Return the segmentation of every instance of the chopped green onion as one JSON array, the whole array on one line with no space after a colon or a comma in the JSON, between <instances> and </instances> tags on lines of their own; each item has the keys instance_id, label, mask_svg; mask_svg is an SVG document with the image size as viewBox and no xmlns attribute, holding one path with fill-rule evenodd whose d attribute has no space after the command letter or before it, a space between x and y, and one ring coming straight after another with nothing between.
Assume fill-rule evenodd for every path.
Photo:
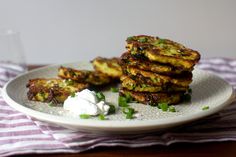
<instances>
[{"instance_id":1,"label":"chopped green onion","mask_svg":"<svg viewBox=\"0 0 236 157\"><path fill-rule=\"evenodd\" d=\"M41 97L44 99L46 98L46 94L44 92L40 92L39 95Z\"/></svg>"},{"instance_id":2,"label":"chopped green onion","mask_svg":"<svg viewBox=\"0 0 236 157\"><path fill-rule=\"evenodd\" d=\"M133 40L133 36L131 36L127 38L127 41L129 41Z\"/></svg>"},{"instance_id":3,"label":"chopped green onion","mask_svg":"<svg viewBox=\"0 0 236 157\"><path fill-rule=\"evenodd\" d=\"M97 91L96 96L99 101L105 101L105 97L103 93L102 92L98 92Z\"/></svg>"},{"instance_id":4,"label":"chopped green onion","mask_svg":"<svg viewBox=\"0 0 236 157\"><path fill-rule=\"evenodd\" d=\"M136 84L131 84L131 90L134 90L136 86L134 85Z\"/></svg>"},{"instance_id":5,"label":"chopped green onion","mask_svg":"<svg viewBox=\"0 0 236 157\"><path fill-rule=\"evenodd\" d=\"M176 112L176 110L174 106L172 105L170 106L169 107L169 111L172 112Z\"/></svg>"},{"instance_id":6,"label":"chopped green onion","mask_svg":"<svg viewBox=\"0 0 236 157\"><path fill-rule=\"evenodd\" d=\"M127 108L123 108L122 111L124 114L133 113L136 111L134 109L130 107L125 107Z\"/></svg>"},{"instance_id":7,"label":"chopped green onion","mask_svg":"<svg viewBox=\"0 0 236 157\"><path fill-rule=\"evenodd\" d=\"M202 110L208 110L209 108L209 106L206 106L202 107Z\"/></svg>"},{"instance_id":8,"label":"chopped green onion","mask_svg":"<svg viewBox=\"0 0 236 157\"><path fill-rule=\"evenodd\" d=\"M108 114L112 114L116 112L116 109L114 105L110 104L109 105L110 107L108 111Z\"/></svg>"},{"instance_id":9,"label":"chopped green onion","mask_svg":"<svg viewBox=\"0 0 236 157\"><path fill-rule=\"evenodd\" d=\"M142 84L141 87L146 88L144 87L148 87L148 85L144 84Z\"/></svg>"},{"instance_id":10,"label":"chopped green onion","mask_svg":"<svg viewBox=\"0 0 236 157\"><path fill-rule=\"evenodd\" d=\"M118 88L112 87L111 86L111 91L115 93L119 91Z\"/></svg>"},{"instance_id":11,"label":"chopped green onion","mask_svg":"<svg viewBox=\"0 0 236 157\"><path fill-rule=\"evenodd\" d=\"M81 114L80 117L82 119L89 119L91 116L87 114Z\"/></svg>"},{"instance_id":12,"label":"chopped green onion","mask_svg":"<svg viewBox=\"0 0 236 157\"><path fill-rule=\"evenodd\" d=\"M128 107L127 98L122 96L119 96L118 101L119 106L122 107Z\"/></svg>"},{"instance_id":13,"label":"chopped green onion","mask_svg":"<svg viewBox=\"0 0 236 157\"><path fill-rule=\"evenodd\" d=\"M133 114L126 114L126 119L133 119L133 117L134 119Z\"/></svg>"},{"instance_id":14,"label":"chopped green onion","mask_svg":"<svg viewBox=\"0 0 236 157\"><path fill-rule=\"evenodd\" d=\"M159 43L162 44L160 43L165 43L165 39L159 39Z\"/></svg>"},{"instance_id":15,"label":"chopped green onion","mask_svg":"<svg viewBox=\"0 0 236 157\"><path fill-rule=\"evenodd\" d=\"M75 97L75 92L72 92L74 93L70 93L72 94L69 96L74 97Z\"/></svg>"},{"instance_id":16,"label":"chopped green onion","mask_svg":"<svg viewBox=\"0 0 236 157\"><path fill-rule=\"evenodd\" d=\"M145 37L141 37L137 40L142 43L147 42L147 38Z\"/></svg>"},{"instance_id":17,"label":"chopped green onion","mask_svg":"<svg viewBox=\"0 0 236 157\"><path fill-rule=\"evenodd\" d=\"M125 94L125 95L127 102L127 103L131 102L133 99L129 93Z\"/></svg>"},{"instance_id":18,"label":"chopped green onion","mask_svg":"<svg viewBox=\"0 0 236 157\"><path fill-rule=\"evenodd\" d=\"M165 43L165 39L159 39L152 44L155 46L162 46L164 45L161 45Z\"/></svg>"},{"instance_id":19,"label":"chopped green onion","mask_svg":"<svg viewBox=\"0 0 236 157\"><path fill-rule=\"evenodd\" d=\"M105 116L102 114L101 113L98 117L99 120L106 120Z\"/></svg>"},{"instance_id":20,"label":"chopped green onion","mask_svg":"<svg viewBox=\"0 0 236 157\"><path fill-rule=\"evenodd\" d=\"M165 112L167 111L169 107L167 103L159 103L158 106L158 108Z\"/></svg>"},{"instance_id":21,"label":"chopped green onion","mask_svg":"<svg viewBox=\"0 0 236 157\"><path fill-rule=\"evenodd\" d=\"M128 108L130 107L126 108L123 108L122 112L126 115L126 119L133 119L134 118L133 115L135 112L136 111L132 108Z\"/></svg>"},{"instance_id":22,"label":"chopped green onion","mask_svg":"<svg viewBox=\"0 0 236 157\"><path fill-rule=\"evenodd\" d=\"M191 100L191 95L189 94L184 94L183 97L183 101L186 102L192 101Z\"/></svg>"},{"instance_id":23,"label":"chopped green onion","mask_svg":"<svg viewBox=\"0 0 236 157\"><path fill-rule=\"evenodd\" d=\"M66 79L68 80L65 80L66 85L69 85L67 86L72 85L74 84L74 81L70 79Z\"/></svg>"}]
</instances>

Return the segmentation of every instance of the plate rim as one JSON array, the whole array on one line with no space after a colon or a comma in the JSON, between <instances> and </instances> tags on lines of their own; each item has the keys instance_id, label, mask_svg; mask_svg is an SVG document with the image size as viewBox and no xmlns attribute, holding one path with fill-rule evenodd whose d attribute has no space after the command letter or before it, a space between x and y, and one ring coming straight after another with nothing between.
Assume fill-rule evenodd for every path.
<instances>
[{"instance_id":1,"label":"plate rim","mask_svg":"<svg viewBox=\"0 0 236 157\"><path fill-rule=\"evenodd\" d=\"M63 125L67 125L79 127L96 128L103 130L129 129L140 128L144 127L148 129L149 128L168 126L174 126L196 120L213 114L219 111L227 106L233 102L235 97L235 93L232 86L226 81L220 77L210 72L206 71L196 68L196 70L206 73L211 73L209 74L220 79L225 82L231 89L231 95L223 102L225 103L220 104L215 107L205 111L198 113L191 114L186 116L184 115L179 115L178 118L174 117L168 118L167 122L165 118L161 119L141 120L126 120L122 121L118 120L112 120L103 121L88 119L83 119L68 117L66 117L40 112L25 106L15 101L9 96L7 92L7 88L12 82L25 75L30 75L30 74L44 69L56 67L61 65L72 64L87 64L90 62L86 62L78 61L80 62L75 62L60 64L54 64L35 69L21 74L13 79L7 82L4 86L2 90L2 94L4 101L6 101L8 105L12 107L18 111L23 113L31 117L33 117L42 121Z\"/></svg>"}]
</instances>

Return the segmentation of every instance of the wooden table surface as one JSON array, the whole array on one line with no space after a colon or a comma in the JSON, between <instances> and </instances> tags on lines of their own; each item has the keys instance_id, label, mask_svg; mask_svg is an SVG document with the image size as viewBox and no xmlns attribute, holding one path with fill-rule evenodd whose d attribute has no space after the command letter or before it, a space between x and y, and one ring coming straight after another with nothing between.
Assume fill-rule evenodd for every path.
<instances>
[{"instance_id":1,"label":"wooden table surface","mask_svg":"<svg viewBox=\"0 0 236 157\"><path fill-rule=\"evenodd\" d=\"M183 143L173 144L169 146L156 146L137 148L114 147L101 147L81 153L72 154L68 153L52 154L36 154L24 155L21 157L39 157L43 156L56 157L111 157L126 156L145 157L149 156L152 157L156 156L161 157L184 157L182 156L196 157L194 156L200 157L204 156L205 157L211 156L218 157L235 157L236 155L236 142L232 142L228 141L230 142L219 142L203 143L195 144ZM38 67L40 66L29 66L29 69L33 69Z\"/></svg>"},{"instance_id":2,"label":"wooden table surface","mask_svg":"<svg viewBox=\"0 0 236 157\"><path fill-rule=\"evenodd\" d=\"M186 156L191 157L235 157L236 155L236 142L217 142L219 143L215 143L193 144L189 144L183 143L179 144L175 144L168 146L155 146L149 147L135 148L113 147L105 147L95 148L95 149L80 153L71 154L67 153L63 154L64 153L58 154L43 154L45 155L40 154L36 155L37 154L23 155L19 157L39 157L43 156L56 157L117 157L122 156L133 157L131 156L140 157L182 157Z\"/></svg>"}]
</instances>

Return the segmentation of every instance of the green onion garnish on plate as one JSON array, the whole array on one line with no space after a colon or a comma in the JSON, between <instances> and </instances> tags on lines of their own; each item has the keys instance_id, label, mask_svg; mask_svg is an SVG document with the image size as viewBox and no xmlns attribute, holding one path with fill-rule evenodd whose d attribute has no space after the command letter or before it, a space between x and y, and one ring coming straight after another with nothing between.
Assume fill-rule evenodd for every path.
<instances>
[{"instance_id":1,"label":"green onion garnish on plate","mask_svg":"<svg viewBox=\"0 0 236 157\"><path fill-rule=\"evenodd\" d=\"M202 110L208 110L209 108L209 106L206 106L202 107Z\"/></svg>"},{"instance_id":2,"label":"green onion garnish on plate","mask_svg":"<svg viewBox=\"0 0 236 157\"><path fill-rule=\"evenodd\" d=\"M165 112L167 111L169 107L167 103L159 103L158 106L158 108Z\"/></svg>"},{"instance_id":3,"label":"green onion garnish on plate","mask_svg":"<svg viewBox=\"0 0 236 157\"><path fill-rule=\"evenodd\" d=\"M127 98L122 96L119 96L118 101L119 106L122 107L128 107L129 106L127 102Z\"/></svg>"},{"instance_id":4,"label":"green onion garnish on plate","mask_svg":"<svg viewBox=\"0 0 236 157\"><path fill-rule=\"evenodd\" d=\"M98 117L99 120L106 120L105 116L103 115L105 114L100 114Z\"/></svg>"},{"instance_id":5,"label":"green onion garnish on plate","mask_svg":"<svg viewBox=\"0 0 236 157\"><path fill-rule=\"evenodd\" d=\"M99 101L105 101L105 97L103 93L102 92L98 92L97 91L96 96Z\"/></svg>"},{"instance_id":6,"label":"green onion garnish on plate","mask_svg":"<svg viewBox=\"0 0 236 157\"><path fill-rule=\"evenodd\" d=\"M118 88L112 87L111 86L111 91L115 93L117 93L119 91Z\"/></svg>"},{"instance_id":7,"label":"green onion garnish on plate","mask_svg":"<svg viewBox=\"0 0 236 157\"><path fill-rule=\"evenodd\" d=\"M91 118L91 116L87 114L81 114L79 115L81 119L87 119Z\"/></svg>"}]
</instances>

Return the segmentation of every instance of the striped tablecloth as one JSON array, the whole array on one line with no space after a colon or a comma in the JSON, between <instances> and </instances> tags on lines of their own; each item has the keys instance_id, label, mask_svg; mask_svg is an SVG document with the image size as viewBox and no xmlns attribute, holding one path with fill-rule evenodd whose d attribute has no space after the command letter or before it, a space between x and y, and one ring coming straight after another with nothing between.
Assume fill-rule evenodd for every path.
<instances>
[{"instance_id":1,"label":"striped tablecloth","mask_svg":"<svg viewBox=\"0 0 236 157\"><path fill-rule=\"evenodd\" d=\"M154 134L154 133L124 136L110 136L89 134L89 133L76 132L57 126L49 125L31 118L17 111L6 104L0 94L0 156L5 156L30 153L47 153L70 152L72 153L77 152L81 152L101 146L114 146L137 147L156 145L169 145L173 143L182 142L197 143L215 141L236 141L236 101L221 112L206 118L193 124L190 126L186 126L177 130L164 132L165 133ZM231 84L236 90L236 60L220 58L213 58L209 59L202 59L198 67L205 70L211 71L223 78ZM20 73L22 70L18 66L0 63L0 87L3 86L6 81Z\"/></svg>"}]
</instances>

